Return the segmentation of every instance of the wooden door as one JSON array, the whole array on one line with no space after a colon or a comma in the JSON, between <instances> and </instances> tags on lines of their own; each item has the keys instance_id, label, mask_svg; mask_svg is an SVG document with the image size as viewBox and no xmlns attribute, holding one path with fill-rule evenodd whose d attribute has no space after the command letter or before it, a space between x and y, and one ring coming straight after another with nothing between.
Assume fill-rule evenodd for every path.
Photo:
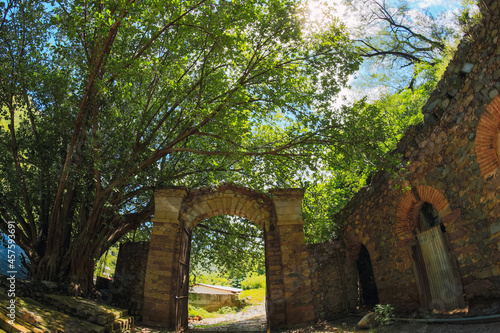
<instances>
[{"instance_id":1,"label":"wooden door","mask_svg":"<svg viewBox=\"0 0 500 333\"><path fill-rule=\"evenodd\" d=\"M182 227L180 238L180 247L178 267L178 271L177 290L175 303L176 319L176 332L181 332L188 328L188 303L189 281L189 267L191 243L191 232Z\"/></svg>"},{"instance_id":2,"label":"wooden door","mask_svg":"<svg viewBox=\"0 0 500 333\"><path fill-rule=\"evenodd\" d=\"M453 267L451 262L451 258L440 226L438 225L417 235L425 267L431 299L430 304L433 309L442 310L448 310L462 307L464 302L461 286L456 283L458 279L454 277Z\"/></svg>"}]
</instances>

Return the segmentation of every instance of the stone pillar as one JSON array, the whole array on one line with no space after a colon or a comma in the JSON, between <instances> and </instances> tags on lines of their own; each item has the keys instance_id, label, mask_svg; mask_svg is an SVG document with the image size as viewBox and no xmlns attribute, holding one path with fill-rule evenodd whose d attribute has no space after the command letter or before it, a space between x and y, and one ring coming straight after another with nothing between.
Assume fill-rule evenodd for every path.
<instances>
[{"instance_id":1,"label":"stone pillar","mask_svg":"<svg viewBox=\"0 0 500 333\"><path fill-rule=\"evenodd\" d=\"M271 329L278 331L281 327L286 327L285 292L283 277L283 270L281 254L281 245L279 237L279 232L276 225L266 226L265 234L266 278L266 283L267 293L266 308L267 318Z\"/></svg>"},{"instance_id":2,"label":"stone pillar","mask_svg":"<svg viewBox=\"0 0 500 333\"><path fill-rule=\"evenodd\" d=\"M182 203L187 194L186 188L175 188L173 189L163 189L155 191L155 216L153 220L153 228L150 245L146 273L144 294L143 317L143 322L149 325L173 328L175 324L175 309L176 275L177 267L175 259L178 255L179 249L179 216Z\"/></svg>"},{"instance_id":3,"label":"stone pillar","mask_svg":"<svg viewBox=\"0 0 500 333\"><path fill-rule=\"evenodd\" d=\"M306 247L303 229L304 222L302 218L302 201L305 189L275 189L270 191L276 208L278 229L281 248L284 286L285 292L285 300L286 318L287 326L293 326L313 322L315 318L313 291L310 267L308 260L308 251Z\"/></svg>"}]
</instances>

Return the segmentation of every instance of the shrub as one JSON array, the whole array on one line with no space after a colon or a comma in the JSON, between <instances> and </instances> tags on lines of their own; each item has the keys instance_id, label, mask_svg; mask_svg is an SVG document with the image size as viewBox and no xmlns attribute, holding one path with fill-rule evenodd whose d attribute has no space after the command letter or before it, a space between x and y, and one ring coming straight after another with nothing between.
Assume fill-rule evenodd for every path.
<instances>
[{"instance_id":1,"label":"shrub","mask_svg":"<svg viewBox=\"0 0 500 333\"><path fill-rule=\"evenodd\" d=\"M243 290L254 289L258 289L265 288L266 286L266 276L264 275L253 275L248 277L243 281L241 283L241 287Z\"/></svg>"},{"instance_id":2,"label":"shrub","mask_svg":"<svg viewBox=\"0 0 500 333\"><path fill-rule=\"evenodd\" d=\"M217 313L222 314L236 313L238 309L237 307L233 307L225 306L221 308L217 311Z\"/></svg>"},{"instance_id":3,"label":"shrub","mask_svg":"<svg viewBox=\"0 0 500 333\"><path fill-rule=\"evenodd\" d=\"M202 308L193 306L192 305L188 305L188 313L189 317L194 317L199 316L202 318L213 318L217 316L217 313L213 312L209 312L206 310Z\"/></svg>"},{"instance_id":4,"label":"shrub","mask_svg":"<svg viewBox=\"0 0 500 333\"><path fill-rule=\"evenodd\" d=\"M190 278L190 284L193 285L197 283L212 285L225 286L231 286L231 282L226 278L220 276L214 273L209 273L207 274L200 275L194 276L193 274Z\"/></svg>"},{"instance_id":5,"label":"shrub","mask_svg":"<svg viewBox=\"0 0 500 333\"><path fill-rule=\"evenodd\" d=\"M385 326L391 324L394 317L394 307L393 307L389 304L383 305L378 303L375 307L375 313L377 321L379 321L382 326Z\"/></svg>"}]
</instances>

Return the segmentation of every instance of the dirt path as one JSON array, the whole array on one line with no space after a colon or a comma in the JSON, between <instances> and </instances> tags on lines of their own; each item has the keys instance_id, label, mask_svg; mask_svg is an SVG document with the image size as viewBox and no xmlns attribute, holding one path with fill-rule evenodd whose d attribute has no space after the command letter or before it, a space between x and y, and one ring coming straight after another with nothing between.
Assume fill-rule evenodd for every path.
<instances>
[{"instance_id":1,"label":"dirt path","mask_svg":"<svg viewBox=\"0 0 500 333\"><path fill-rule=\"evenodd\" d=\"M191 331L198 331L207 327L205 326L212 326L217 325L217 327L222 326L228 326L228 329L234 329L238 326L243 327L248 327L252 330L266 330L266 323L265 308L264 304L259 304L261 305L252 306L242 311L235 314L230 314L219 316L215 318L208 318L200 321L192 322L190 326Z\"/></svg>"}]
</instances>

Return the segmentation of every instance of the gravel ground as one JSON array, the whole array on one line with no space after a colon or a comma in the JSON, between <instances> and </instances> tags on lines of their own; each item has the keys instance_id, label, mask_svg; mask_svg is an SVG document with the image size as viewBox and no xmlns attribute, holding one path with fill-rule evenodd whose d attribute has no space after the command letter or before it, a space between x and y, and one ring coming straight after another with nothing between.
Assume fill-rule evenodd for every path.
<instances>
[{"instance_id":1,"label":"gravel ground","mask_svg":"<svg viewBox=\"0 0 500 333\"><path fill-rule=\"evenodd\" d=\"M264 317L265 322L265 304L260 304L260 305L248 307L245 311L238 312L235 314L228 314L216 317L217 318L210 318L204 319L200 321L193 322L192 325L195 329L197 326L216 325L224 325L224 323L232 323L242 321L253 318L258 317Z\"/></svg>"},{"instance_id":2,"label":"gravel ground","mask_svg":"<svg viewBox=\"0 0 500 333\"><path fill-rule=\"evenodd\" d=\"M295 330L289 330L285 332L292 333L327 332L352 332L395 333L479 333L500 332L500 321L487 323L461 324L448 324L406 323L398 322L389 326L375 328L373 329L360 329L355 326L361 318L356 316L352 316L350 317L342 318L333 321L323 322L313 326Z\"/></svg>"},{"instance_id":3,"label":"gravel ground","mask_svg":"<svg viewBox=\"0 0 500 333\"><path fill-rule=\"evenodd\" d=\"M330 321L326 321L320 322L315 325L297 329L282 331L284 333L309 333L314 332L369 333L443 333L495 333L500 332L500 320L489 322L465 324L454 324L448 323L444 324L415 322L411 323L401 322L397 322L389 326L381 327L370 329L360 329L355 326L361 318L358 316L352 316ZM213 331L238 332L248 331L260 324L265 323L265 310L263 305L254 307L245 312L208 319L197 322L195 326L190 331L194 332L207 330L206 325L217 325L208 330ZM145 326L136 326L135 332L146 333L165 333L170 331L153 329ZM205 329L198 328L201 324ZM241 322L240 326L234 322Z\"/></svg>"}]
</instances>

